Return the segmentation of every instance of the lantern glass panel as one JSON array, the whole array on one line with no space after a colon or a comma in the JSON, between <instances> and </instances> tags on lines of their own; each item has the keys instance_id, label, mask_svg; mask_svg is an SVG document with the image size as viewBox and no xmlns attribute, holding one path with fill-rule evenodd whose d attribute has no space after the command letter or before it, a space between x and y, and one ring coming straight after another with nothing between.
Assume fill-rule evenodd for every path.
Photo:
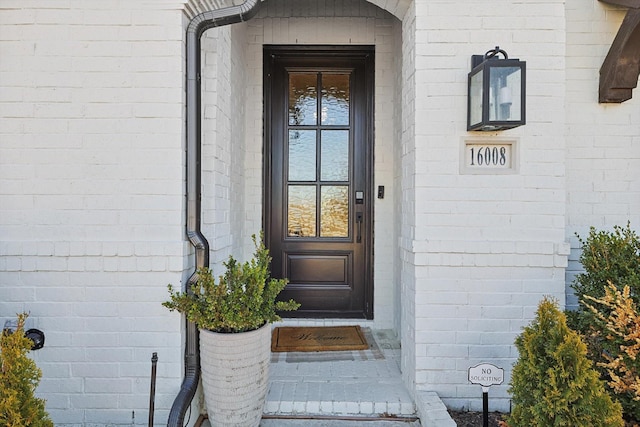
<instances>
[{"instance_id":1,"label":"lantern glass panel","mask_svg":"<svg viewBox=\"0 0 640 427\"><path fill-rule=\"evenodd\" d=\"M481 70L470 77L469 88L469 124L474 125L481 122L483 118L482 116L483 106L483 72Z\"/></svg>"},{"instance_id":2,"label":"lantern glass panel","mask_svg":"<svg viewBox=\"0 0 640 427\"><path fill-rule=\"evenodd\" d=\"M520 67L491 67L489 75L489 121L521 121L522 84L522 73Z\"/></svg>"}]
</instances>

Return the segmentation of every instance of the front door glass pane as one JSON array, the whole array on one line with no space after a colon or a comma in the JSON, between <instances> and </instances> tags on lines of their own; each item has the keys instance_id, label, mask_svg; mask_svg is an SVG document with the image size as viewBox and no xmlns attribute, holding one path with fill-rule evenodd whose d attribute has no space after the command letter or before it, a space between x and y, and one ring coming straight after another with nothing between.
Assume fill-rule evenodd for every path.
<instances>
[{"instance_id":1,"label":"front door glass pane","mask_svg":"<svg viewBox=\"0 0 640 427\"><path fill-rule=\"evenodd\" d=\"M322 75L321 125L348 125L349 121L350 89L349 82L350 74L330 74L326 73Z\"/></svg>"},{"instance_id":2,"label":"front door glass pane","mask_svg":"<svg viewBox=\"0 0 640 427\"><path fill-rule=\"evenodd\" d=\"M288 91L288 133L285 170L287 171L287 237L300 237L349 238L349 233L350 143L350 73L323 72L313 73L302 71L289 73ZM322 98L318 102L318 93ZM316 119L321 114L321 120Z\"/></svg>"},{"instance_id":3,"label":"front door glass pane","mask_svg":"<svg viewBox=\"0 0 640 427\"><path fill-rule=\"evenodd\" d=\"M317 120L317 73L291 73L289 76L289 103L288 107L289 125L315 125Z\"/></svg>"},{"instance_id":4,"label":"front door glass pane","mask_svg":"<svg viewBox=\"0 0 640 427\"><path fill-rule=\"evenodd\" d=\"M321 237L348 237L348 220L349 216L348 199L348 186L322 186L321 191L321 222L320 231Z\"/></svg>"},{"instance_id":5,"label":"front door glass pane","mask_svg":"<svg viewBox=\"0 0 640 427\"><path fill-rule=\"evenodd\" d=\"M321 132L321 179L324 181L348 181L349 177L349 130L326 130Z\"/></svg>"},{"instance_id":6,"label":"front door glass pane","mask_svg":"<svg viewBox=\"0 0 640 427\"><path fill-rule=\"evenodd\" d=\"M316 237L316 185L288 185L288 223L287 228L289 237Z\"/></svg>"},{"instance_id":7,"label":"front door glass pane","mask_svg":"<svg viewBox=\"0 0 640 427\"><path fill-rule=\"evenodd\" d=\"M289 181L316 181L316 130L289 130L288 151L288 167Z\"/></svg>"}]
</instances>

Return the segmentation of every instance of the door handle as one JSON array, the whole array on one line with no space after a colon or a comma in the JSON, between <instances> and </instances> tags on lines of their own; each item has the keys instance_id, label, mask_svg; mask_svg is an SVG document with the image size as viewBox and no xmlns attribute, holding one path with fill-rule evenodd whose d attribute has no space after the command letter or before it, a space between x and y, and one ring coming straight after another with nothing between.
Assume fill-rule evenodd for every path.
<instances>
[{"instance_id":1,"label":"door handle","mask_svg":"<svg viewBox=\"0 0 640 427\"><path fill-rule=\"evenodd\" d=\"M356 212L357 233L357 235L356 239L357 243L361 243L362 237L362 233L363 213L361 212Z\"/></svg>"}]
</instances>

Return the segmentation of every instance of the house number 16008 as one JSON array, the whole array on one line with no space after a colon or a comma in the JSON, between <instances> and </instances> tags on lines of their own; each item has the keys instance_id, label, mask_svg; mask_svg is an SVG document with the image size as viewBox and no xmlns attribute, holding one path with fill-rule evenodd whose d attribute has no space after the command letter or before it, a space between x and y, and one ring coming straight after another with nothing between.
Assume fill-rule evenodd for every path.
<instances>
[{"instance_id":1,"label":"house number 16008","mask_svg":"<svg viewBox=\"0 0 640 427\"><path fill-rule=\"evenodd\" d=\"M470 146L470 166L505 166L507 163L507 150L505 146Z\"/></svg>"},{"instance_id":2,"label":"house number 16008","mask_svg":"<svg viewBox=\"0 0 640 427\"><path fill-rule=\"evenodd\" d=\"M517 167L517 140L506 139L498 141L498 140L479 141L478 139L464 140L464 152L461 152L460 161L461 173L466 174L507 174L516 173Z\"/></svg>"},{"instance_id":3,"label":"house number 16008","mask_svg":"<svg viewBox=\"0 0 640 427\"><path fill-rule=\"evenodd\" d=\"M509 171L513 171L514 166L513 161L513 153L514 143L510 142L506 143L484 143L472 142L466 141L465 145L464 164L463 169L470 173L491 173L501 171L497 173L504 173Z\"/></svg>"}]
</instances>

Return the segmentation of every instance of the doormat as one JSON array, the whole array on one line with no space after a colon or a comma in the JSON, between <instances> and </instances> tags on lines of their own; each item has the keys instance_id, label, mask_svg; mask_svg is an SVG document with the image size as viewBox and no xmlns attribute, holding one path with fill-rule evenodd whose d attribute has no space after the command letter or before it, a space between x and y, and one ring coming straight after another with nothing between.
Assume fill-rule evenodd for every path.
<instances>
[{"instance_id":1,"label":"doormat","mask_svg":"<svg viewBox=\"0 0 640 427\"><path fill-rule=\"evenodd\" d=\"M364 350L370 348L359 325L354 326L322 327L278 327L273 330L272 337L272 344L271 348L273 352L310 352Z\"/></svg>"},{"instance_id":2,"label":"doormat","mask_svg":"<svg viewBox=\"0 0 640 427\"><path fill-rule=\"evenodd\" d=\"M369 346L366 350L357 350L313 352L271 352L271 364L284 363L311 363L326 362L349 361L369 361L386 360L385 354L382 349L383 348L392 352L394 348L394 344L390 344L386 341L381 344L377 342L378 336L374 335L370 327L360 327Z\"/></svg>"}]
</instances>

